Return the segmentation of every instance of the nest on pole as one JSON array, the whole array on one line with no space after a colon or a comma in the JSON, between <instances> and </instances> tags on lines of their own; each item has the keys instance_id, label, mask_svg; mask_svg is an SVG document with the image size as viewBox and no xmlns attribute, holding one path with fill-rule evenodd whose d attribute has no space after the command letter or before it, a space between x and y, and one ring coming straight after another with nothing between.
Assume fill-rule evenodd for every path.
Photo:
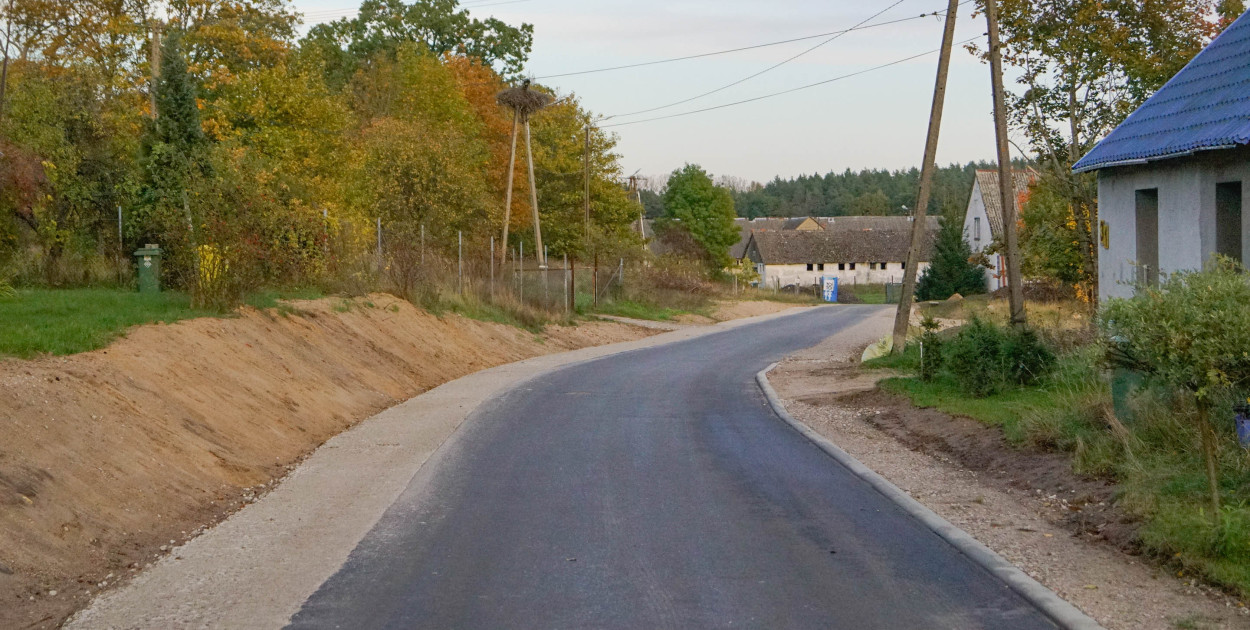
<instances>
[{"instance_id":1,"label":"nest on pole","mask_svg":"<svg viewBox=\"0 0 1250 630\"><path fill-rule=\"evenodd\" d=\"M509 88L497 94L497 103L512 108L521 119L526 119L532 114L550 105L553 100L551 96L545 93L531 90L529 81L525 81L521 86Z\"/></svg>"}]
</instances>

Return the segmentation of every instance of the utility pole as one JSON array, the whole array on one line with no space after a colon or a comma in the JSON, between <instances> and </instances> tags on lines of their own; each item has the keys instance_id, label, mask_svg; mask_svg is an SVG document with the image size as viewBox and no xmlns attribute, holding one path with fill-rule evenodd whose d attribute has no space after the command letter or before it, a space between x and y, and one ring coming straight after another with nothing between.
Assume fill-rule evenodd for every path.
<instances>
[{"instance_id":1,"label":"utility pole","mask_svg":"<svg viewBox=\"0 0 1250 630\"><path fill-rule=\"evenodd\" d=\"M1026 322L1019 254L1015 185L1011 168L1001 54L1001 47L997 14L997 0L986 0L986 10L994 110L994 120L996 133L1000 200L1007 252L1006 256L1011 324L1016 327L1023 327Z\"/></svg>"},{"instance_id":2,"label":"utility pole","mask_svg":"<svg viewBox=\"0 0 1250 630\"><path fill-rule=\"evenodd\" d=\"M528 162L528 172L531 196L531 202L534 224L536 245L535 246L535 254L539 269L546 269L546 263L542 240L536 181L534 167L534 161L532 152L530 126L528 116L524 122L525 140Z\"/></svg>"},{"instance_id":3,"label":"utility pole","mask_svg":"<svg viewBox=\"0 0 1250 630\"><path fill-rule=\"evenodd\" d=\"M926 216L931 194L931 187L943 112L946 88L956 23L959 0L949 0L941 49L922 167L918 199L913 214L911 240L893 331L893 354L900 354L904 351L911 313L918 269L923 248L928 237Z\"/></svg>"},{"instance_id":4,"label":"utility pole","mask_svg":"<svg viewBox=\"0 0 1250 630\"><path fill-rule=\"evenodd\" d=\"M505 253L505 265L508 251L508 242L514 177L518 130L520 112L514 109L514 117L511 134L511 146L508 167L503 231L501 245Z\"/></svg>"}]
</instances>

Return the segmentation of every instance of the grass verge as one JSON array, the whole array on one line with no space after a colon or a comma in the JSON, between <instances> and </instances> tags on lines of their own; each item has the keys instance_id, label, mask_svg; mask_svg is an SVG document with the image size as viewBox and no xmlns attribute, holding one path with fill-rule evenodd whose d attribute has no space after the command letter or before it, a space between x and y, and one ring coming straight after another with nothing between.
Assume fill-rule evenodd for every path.
<instances>
[{"instance_id":1,"label":"grass verge","mask_svg":"<svg viewBox=\"0 0 1250 630\"><path fill-rule=\"evenodd\" d=\"M154 322L172 323L180 320L218 314L211 311L192 308L188 295L175 292L148 294L112 289L30 289L17 291L14 298L0 299L0 355L28 358L44 354L65 355L93 350L103 347L124 334L129 327Z\"/></svg>"},{"instance_id":2,"label":"grass verge","mask_svg":"<svg viewBox=\"0 0 1250 630\"><path fill-rule=\"evenodd\" d=\"M1036 386L1009 388L985 398L969 397L947 372L926 383L913 376L883 380L881 389L908 397L915 405L971 418L1000 428L1011 444L1024 448L1070 453L1074 473L1111 479L1119 485L1118 507L1141 522L1136 536L1143 549L1168 563L1181 576L1196 574L1243 597L1250 597L1250 455L1237 444L1229 422L1220 423L1220 485L1225 504L1217 527L1206 510L1206 482L1193 401L1159 384L1148 384L1130 396L1131 417L1118 418L1112 411L1111 389L1094 349L1087 348L1062 355L1053 373ZM915 370L916 354L912 349L902 357L888 357L866 363L864 367ZM1215 417L1231 418L1232 398L1220 405Z\"/></svg>"}]
</instances>

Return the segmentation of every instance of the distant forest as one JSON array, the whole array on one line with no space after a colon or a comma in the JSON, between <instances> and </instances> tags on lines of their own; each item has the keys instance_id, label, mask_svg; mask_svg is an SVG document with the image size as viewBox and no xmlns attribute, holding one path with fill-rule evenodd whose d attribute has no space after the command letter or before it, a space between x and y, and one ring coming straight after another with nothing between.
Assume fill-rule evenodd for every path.
<instances>
[{"instance_id":1,"label":"distant forest","mask_svg":"<svg viewBox=\"0 0 1250 630\"><path fill-rule=\"evenodd\" d=\"M732 190L738 216L751 218L762 217L885 215L908 214L915 204L919 186L920 172L918 168L897 171L877 170L846 171L839 173L804 175L791 179L776 178L766 184L747 183L731 178L718 178L717 183ZM961 218L967 206L976 170L997 168L994 162L970 162L964 165L954 164L940 168L935 172L933 196L928 210L932 214L940 213ZM659 217L663 212L662 192L644 190L641 197L649 217Z\"/></svg>"}]
</instances>

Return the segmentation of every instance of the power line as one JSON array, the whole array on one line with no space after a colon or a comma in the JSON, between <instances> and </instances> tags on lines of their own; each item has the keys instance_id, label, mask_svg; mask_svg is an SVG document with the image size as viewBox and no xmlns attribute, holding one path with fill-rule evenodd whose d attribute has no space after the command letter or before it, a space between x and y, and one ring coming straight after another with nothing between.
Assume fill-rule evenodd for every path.
<instances>
[{"instance_id":1,"label":"power line","mask_svg":"<svg viewBox=\"0 0 1250 630\"><path fill-rule=\"evenodd\" d=\"M825 40L765 69L733 82L692 97L659 106L627 113L610 116L609 119L649 113L673 107L694 101L730 88L772 71L792 61L810 53L840 38L851 30L861 27L867 23L891 10L907 0L898 0L891 5L856 24L850 29L834 35Z\"/></svg>"},{"instance_id":2,"label":"power line","mask_svg":"<svg viewBox=\"0 0 1250 630\"><path fill-rule=\"evenodd\" d=\"M935 49L848 74L782 91L715 106L673 114L631 121L602 125L598 128L608 128L631 125L686 116L722 109L776 97L854 77L900 64L936 53L940 49ZM956 43L955 45L963 45L976 40L985 35L980 35Z\"/></svg>"},{"instance_id":3,"label":"power line","mask_svg":"<svg viewBox=\"0 0 1250 630\"><path fill-rule=\"evenodd\" d=\"M919 15L829 32L741 47L651 61L539 76L532 79L536 81L556 78L614 71L664 64L752 50L838 35L859 30L866 30L930 17L943 16L944 12L936 11L932 13L924 13ZM966 5L974 0L964 0L959 6Z\"/></svg>"}]
</instances>

